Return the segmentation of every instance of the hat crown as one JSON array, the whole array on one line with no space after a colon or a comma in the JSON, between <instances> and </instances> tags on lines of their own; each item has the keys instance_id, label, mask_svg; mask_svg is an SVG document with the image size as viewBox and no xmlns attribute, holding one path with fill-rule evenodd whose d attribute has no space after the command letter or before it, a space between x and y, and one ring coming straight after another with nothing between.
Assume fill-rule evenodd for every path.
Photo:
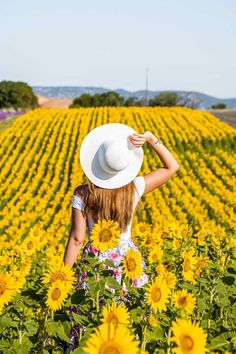
<instances>
[{"instance_id":1,"label":"hat crown","mask_svg":"<svg viewBox=\"0 0 236 354\"><path fill-rule=\"evenodd\" d=\"M141 166L143 158L143 151L142 147L137 147L132 144L128 136L136 132L134 129L124 124L118 123L108 123L97 127L90 131L84 139L81 145L80 152L80 163L85 174L93 184L99 187L111 189L121 187L127 184L136 177Z\"/></svg>"},{"instance_id":2,"label":"hat crown","mask_svg":"<svg viewBox=\"0 0 236 354\"><path fill-rule=\"evenodd\" d=\"M125 139L113 139L109 138L111 139L106 139L101 145L98 151L98 159L101 167L107 172L113 174L115 174L123 170L128 166L130 159L130 152L127 145L127 140Z\"/></svg>"}]
</instances>

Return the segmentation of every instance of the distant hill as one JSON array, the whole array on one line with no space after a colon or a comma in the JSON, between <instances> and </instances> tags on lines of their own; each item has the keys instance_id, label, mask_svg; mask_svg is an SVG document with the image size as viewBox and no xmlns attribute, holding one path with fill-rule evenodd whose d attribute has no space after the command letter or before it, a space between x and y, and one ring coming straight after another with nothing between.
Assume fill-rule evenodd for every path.
<instances>
[{"instance_id":1,"label":"distant hill","mask_svg":"<svg viewBox=\"0 0 236 354\"><path fill-rule=\"evenodd\" d=\"M62 86L32 86L34 93L51 99L72 99L79 96L84 93L88 93L92 95L96 93L102 93L113 90L108 88L98 87ZM204 94L200 92L192 91L184 91L170 90L171 92L175 92L181 97L183 101L193 102L198 109L210 109L212 105L219 103L225 103L227 108L232 109L236 108L236 98L218 98ZM145 90L140 90L132 92L124 89L117 89L112 91L114 91L118 93L122 96L126 98L134 96L138 98L138 99L145 98ZM168 90L161 91L148 91L148 99L152 98L158 95L163 92L170 91Z\"/></svg>"}]
</instances>

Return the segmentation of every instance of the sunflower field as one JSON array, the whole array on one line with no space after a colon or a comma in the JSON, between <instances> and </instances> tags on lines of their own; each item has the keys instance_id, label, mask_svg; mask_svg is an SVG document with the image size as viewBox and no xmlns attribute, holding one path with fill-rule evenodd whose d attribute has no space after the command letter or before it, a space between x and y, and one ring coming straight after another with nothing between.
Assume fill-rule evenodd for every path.
<instances>
[{"instance_id":1,"label":"sunflower field","mask_svg":"<svg viewBox=\"0 0 236 354\"><path fill-rule=\"evenodd\" d=\"M179 107L168 108L164 107L102 107L98 108L50 109L38 108L16 118L13 125L0 133L0 354L57 354L61 353L88 354L197 354L236 353L236 233L235 202L236 162L235 157L236 133L234 128L220 121L208 112ZM76 186L87 182L80 165L79 151L82 140L92 129L105 123L121 123L129 125L139 133L151 130L173 154L180 166L179 170L168 182L142 197L135 211L132 226L132 236L141 253L132 250L123 259L122 285L125 284L126 290L115 280L112 261L97 262L96 252L89 252L81 263L81 251L72 269L63 264L63 256L71 225L71 199ZM139 175L144 175L163 165L150 145L145 143L143 164ZM103 220L94 227L93 242L98 252L100 247L95 234L109 228L115 243L119 235L117 224L112 220ZM149 282L141 288L135 286L135 280L142 270L140 253L145 261Z\"/></svg>"}]
</instances>

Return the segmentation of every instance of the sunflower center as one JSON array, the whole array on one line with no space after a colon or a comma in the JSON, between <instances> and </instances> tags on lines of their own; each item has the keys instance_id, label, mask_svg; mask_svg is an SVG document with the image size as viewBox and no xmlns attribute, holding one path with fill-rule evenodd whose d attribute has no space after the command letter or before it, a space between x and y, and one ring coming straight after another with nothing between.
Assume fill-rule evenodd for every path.
<instances>
[{"instance_id":1,"label":"sunflower center","mask_svg":"<svg viewBox=\"0 0 236 354\"><path fill-rule=\"evenodd\" d=\"M145 242L146 246L147 245L151 244L151 237L147 237L146 241Z\"/></svg>"},{"instance_id":2,"label":"sunflower center","mask_svg":"<svg viewBox=\"0 0 236 354\"><path fill-rule=\"evenodd\" d=\"M180 305L184 305L185 304L187 299L186 296L184 296L180 298L179 301Z\"/></svg>"},{"instance_id":3,"label":"sunflower center","mask_svg":"<svg viewBox=\"0 0 236 354\"><path fill-rule=\"evenodd\" d=\"M32 249L34 245L33 241L29 241L27 244L27 249L30 250Z\"/></svg>"},{"instance_id":4,"label":"sunflower center","mask_svg":"<svg viewBox=\"0 0 236 354\"><path fill-rule=\"evenodd\" d=\"M145 226L141 226L140 229L141 232L145 232L146 230Z\"/></svg>"},{"instance_id":5,"label":"sunflower center","mask_svg":"<svg viewBox=\"0 0 236 354\"><path fill-rule=\"evenodd\" d=\"M6 282L2 280L0 280L0 295L1 295L5 292L6 288Z\"/></svg>"},{"instance_id":6,"label":"sunflower center","mask_svg":"<svg viewBox=\"0 0 236 354\"><path fill-rule=\"evenodd\" d=\"M65 275L65 274L59 271L57 271L53 273L51 277L51 282L55 282L57 279L61 279L59 280L64 281L66 280Z\"/></svg>"},{"instance_id":7,"label":"sunflower center","mask_svg":"<svg viewBox=\"0 0 236 354\"><path fill-rule=\"evenodd\" d=\"M38 237L39 233L38 230L34 230L33 235L34 237Z\"/></svg>"},{"instance_id":8,"label":"sunflower center","mask_svg":"<svg viewBox=\"0 0 236 354\"><path fill-rule=\"evenodd\" d=\"M118 324L118 318L113 314L115 313L112 313L108 315L107 323L108 322L109 323L113 323L116 328Z\"/></svg>"},{"instance_id":9,"label":"sunflower center","mask_svg":"<svg viewBox=\"0 0 236 354\"><path fill-rule=\"evenodd\" d=\"M182 341L184 350L190 351L191 350L192 350L194 343L191 337L187 335L183 337Z\"/></svg>"},{"instance_id":10,"label":"sunflower center","mask_svg":"<svg viewBox=\"0 0 236 354\"><path fill-rule=\"evenodd\" d=\"M161 297L161 292L159 288L154 288L151 293L152 300L155 302L156 302L160 301Z\"/></svg>"},{"instance_id":11,"label":"sunflower center","mask_svg":"<svg viewBox=\"0 0 236 354\"><path fill-rule=\"evenodd\" d=\"M190 262L188 258L186 260L185 258L184 266L184 270L185 272L189 271L190 267Z\"/></svg>"},{"instance_id":12,"label":"sunflower center","mask_svg":"<svg viewBox=\"0 0 236 354\"><path fill-rule=\"evenodd\" d=\"M116 347L112 346L107 346L104 348L99 350L99 354L120 354L120 352Z\"/></svg>"},{"instance_id":13,"label":"sunflower center","mask_svg":"<svg viewBox=\"0 0 236 354\"><path fill-rule=\"evenodd\" d=\"M132 272L133 271L134 271L136 267L136 263L134 259L133 258L129 258L127 261L127 267L128 271Z\"/></svg>"},{"instance_id":14,"label":"sunflower center","mask_svg":"<svg viewBox=\"0 0 236 354\"><path fill-rule=\"evenodd\" d=\"M112 234L109 229L104 229L100 231L99 234L99 241L102 242L109 242L112 236Z\"/></svg>"},{"instance_id":15,"label":"sunflower center","mask_svg":"<svg viewBox=\"0 0 236 354\"><path fill-rule=\"evenodd\" d=\"M61 292L59 288L55 288L55 290L54 288L51 294L52 301L53 300L58 300L60 298L61 294Z\"/></svg>"}]
</instances>

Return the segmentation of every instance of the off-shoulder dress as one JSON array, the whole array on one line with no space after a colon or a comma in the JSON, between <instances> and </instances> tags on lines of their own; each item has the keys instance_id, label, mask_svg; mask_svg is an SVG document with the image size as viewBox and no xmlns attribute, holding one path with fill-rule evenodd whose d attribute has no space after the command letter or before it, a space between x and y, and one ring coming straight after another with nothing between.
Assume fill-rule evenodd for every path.
<instances>
[{"instance_id":1,"label":"off-shoulder dress","mask_svg":"<svg viewBox=\"0 0 236 354\"><path fill-rule=\"evenodd\" d=\"M106 258L112 261L115 267L113 268L114 272L114 277L121 285L122 266L121 264L123 256L125 256L128 250L132 249L139 252L138 246L132 238L131 233L131 228L134 211L140 199L144 192L145 186L145 181L143 176L136 176L134 180L136 190L134 198L132 215L130 222L127 227L125 232L121 232L119 244L114 248L104 251L97 252L97 250L92 247L91 240L88 241L84 247L82 253L81 262L88 252L92 252L98 256L99 260L104 261ZM148 276L144 270L146 265L144 259L142 258L143 271L140 277L133 280L133 286L137 287L141 287L148 282ZM80 197L74 194L73 193L72 200L72 207L77 209L84 210L85 204L84 200ZM89 239L94 223L94 221L92 217L88 215L87 222L88 237ZM86 282L84 282L83 287L86 288Z\"/></svg>"}]
</instances>

